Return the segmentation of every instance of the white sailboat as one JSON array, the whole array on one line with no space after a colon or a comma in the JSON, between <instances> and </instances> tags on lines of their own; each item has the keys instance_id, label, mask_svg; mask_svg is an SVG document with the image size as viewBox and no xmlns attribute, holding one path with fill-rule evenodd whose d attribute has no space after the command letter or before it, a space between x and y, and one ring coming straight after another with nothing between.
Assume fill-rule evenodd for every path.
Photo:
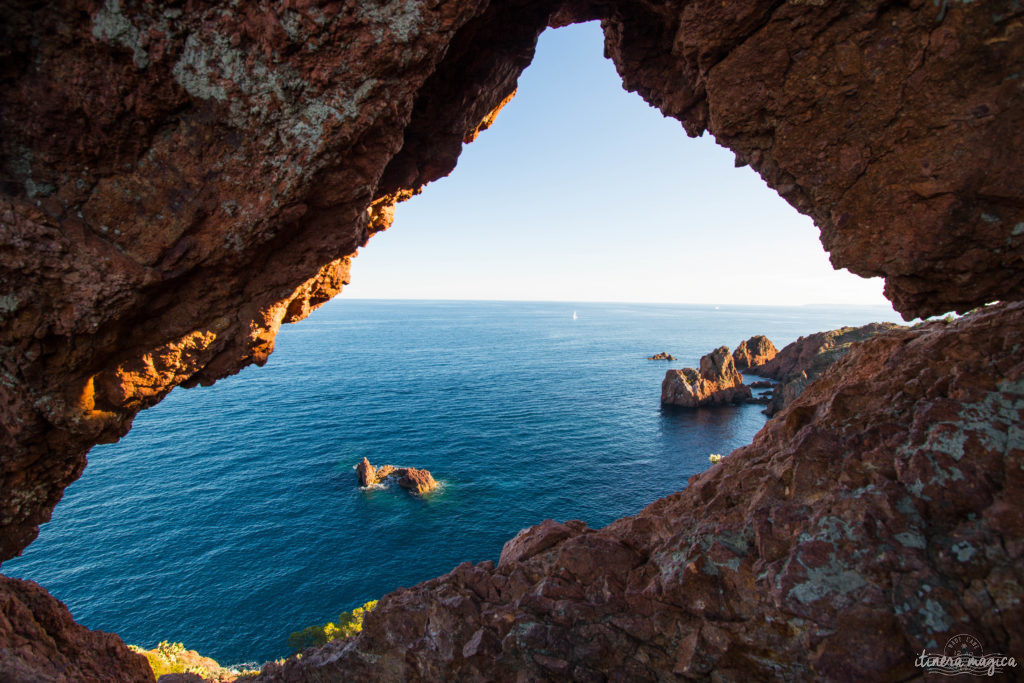
<instances>
[{"instance_id":1,"label":"white sailboat","mask_svg":"<svg viewBox=\"0 0 1024 683\"><path fill-rule=\"evenodd\" d=\"M578 318L577 313L575 310L573 313L573 320L577 320Z\"/></svg>"}]
</instances>

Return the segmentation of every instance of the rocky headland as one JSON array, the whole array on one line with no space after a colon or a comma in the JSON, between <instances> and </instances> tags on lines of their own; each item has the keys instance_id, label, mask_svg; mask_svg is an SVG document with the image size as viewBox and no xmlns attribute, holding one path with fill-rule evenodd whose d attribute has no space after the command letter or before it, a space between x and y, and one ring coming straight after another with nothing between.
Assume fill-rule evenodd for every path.
<instances>
[{"instance_id":1,"label":"rocky headland","mask_svg":"<svg viewBox=\"0 0 1024 683\"><path fill-rule=\"evenodd\" d=\"M750 388L744 385L742 376L737 372L728 348L723 346L702 357L699 370L688 368L667 371L662 384L661 401L662 405L672 405L687 408L693 408L741 402L751 397Z\"/></svg>"},{"instance_id":2,"label":"rocky headland","mask_svg":"<svg viewBox=\"0 0 1024 683\"><path fill-rule=\"evenodd\" d=\"M365 456L362 461L356 466L356 472L361 486L366 487L381 483L389 477L393 477L402 488L419 495L429 493L437 488L437 483L428 470L404 467L398 467L388 464L374 467Z\"/></svg>"},{"instance_id":3,"label":"rocky headland","mask_svg":"<svg viewBox=\"0 0 1024 683\"><path fill-rule=\"evenodd\" d=\"M829 367L851 350L851 345L868 339L878 334L902 328L894 323L871 323L860 327L846 327L805 336L788 345L766 362L748 367L747 371L752 374L773 379L780 383L774 389L771 401L767 403L766 412L771 417L791 402L811 383Z\"/></svg>"},{"instance_id":4,"label":"rocky headland","mask_svg":"<svg viewBox=\"0 0 1024 683\"><path fill-rule=\"evenodd\" d=\"M987 3L625 1L528 0L513 3L412 0L390 4L81 1L0 3L0 96L0 562L23 551L84 466L89 448L124 436L136 415L178 386L205 385L269 358L280 325L300 320L342 290L355 252L391 223L395 205L453 169L463 146L496 121L545 28L599 18L622 83L695 136L708 132L798 210L813 218L834 267L886 279L885 294L906 319L990 306L952 322L884 332L854 346L771 419L755 439L677 493L601 530L554 522L522 532L498 563L471 565L382 599L359 636L264 669L263 680L565 680L763 679L904 680L920 675L913 658L967 632L990 652L1023 653L1024 473L1024 311L1024 25L1019 8ZM144 659L113 636L84 630L42 587L1 578L0 679L34 681L153 681Z\"/></svg>"}]
</instances>

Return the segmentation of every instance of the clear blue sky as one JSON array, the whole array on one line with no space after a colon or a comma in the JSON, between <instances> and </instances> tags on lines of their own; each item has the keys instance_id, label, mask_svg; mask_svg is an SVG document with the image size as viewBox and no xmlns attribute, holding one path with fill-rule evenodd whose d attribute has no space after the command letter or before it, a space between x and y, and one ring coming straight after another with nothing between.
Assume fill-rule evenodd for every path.
<instances>
[{"instance_id":1,"label":"clear blue sky","mask_svg":"<svg viewBox=\"0 0 1024 683\"><path fill-rule=\"evenodd\" d=\"M521 77L517 97L501 112L494 126L465 148L452 175L428 186L422 194L398 206L393 227L374 237L354 261L347 297L386 298L668 302L719 304L888 304L881 294L882 283L832 269L811 220L795 211L748 168L733 168L734 155L710 138L688 139L679 123L648 106L638 95L625 92L611 62L603 58L603 39L598 23L545 31L534 61Z\"/></svg>"}]
</instances>

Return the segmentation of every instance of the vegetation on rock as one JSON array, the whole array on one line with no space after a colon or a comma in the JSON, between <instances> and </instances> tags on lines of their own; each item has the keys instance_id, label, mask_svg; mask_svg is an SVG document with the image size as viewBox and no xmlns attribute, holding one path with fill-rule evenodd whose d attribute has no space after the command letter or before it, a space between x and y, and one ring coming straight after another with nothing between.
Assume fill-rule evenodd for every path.
<instances>
[{"instance_id":1,"label":"vegetation on rock","mask_svg":"<svg viewBox=\"0 0 1024 683\"><path fill-rule=\"evenodd\" d=\"M320 625L314 625L290 634L288 641L289 646L298 653L306 648L321 646L335 639L349 637L357 634L362 630L363 620L366 613L374 609L378 603L376 599L348 612L341 613L336 622L330 622Z\"/></svg>"}]
</instances>

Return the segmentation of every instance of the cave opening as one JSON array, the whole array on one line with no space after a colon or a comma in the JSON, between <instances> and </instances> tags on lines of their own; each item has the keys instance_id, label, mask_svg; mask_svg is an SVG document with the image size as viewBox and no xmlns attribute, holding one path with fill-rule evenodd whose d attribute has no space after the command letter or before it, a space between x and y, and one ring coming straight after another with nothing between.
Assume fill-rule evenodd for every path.
<instances>
[{"instance_id":1,"label":"cave opening","mask_svg":"<svg viewBox=\"0 0 1024 683\"><path fill-rule=\"evenodd\" d=\"M683 486L706 463L708 451L725 452L748 442L762 419L754 406L724 413L665 416L656 409L661 367L637 367L628 387L615 386L623 354L639 358L683 337L693 322L723 304L731 336L689 335L682 353L690 363L714 346L734 343L766 329L742 327L757 314L747 304L864 302L865 285L833 275L811 224L707 137L693 140L634 95L625 94L609 62L595 58L602 39L597 24L582 24L544 33L534 65L523 76L519 94L486 133L464 151L458 171L398 208L396 224L355 261L350 292L299 325L285 327L266 369L251 368L202 391L175 391L162 404L141 414L131 434L119 444L95 448L85 477L71 487L38 540L7 570L39 581L70 605L79 621L149 647L158 639L179 640L224 662L281 656L288 631L320 621L396 587L430 578L465 560L488 560L515 531L548 516L605 524ZM582 368L565 360L582 349L567 326L570 308L534 306L526 315L495 302L455 329L432 310L402 302L371 304L347 299L452 299L469 284L478 299L580 302L583 326L599 318L624 330L646 325L656 335L638 342L627 334L599 345L590 361L611 364L611 370L585 366L601 391L570 383L546 409L525 400L537 383L515 384L516 369L542 341L554 344L563 360L542 368L543 382L554 386ZM402 464L431 467L450 489L427 502L354 489L350 467L364 455L379 461L380 444L398 433L409 440ZM476 377L495 357L472 352L490 339L466 334L481 321L491 332L515 341L514 363L490 376L513 386L502 395ZM776 325L784 342L798 334L880 315L819 311L797 324L778 311L762 312L763 325ZM464 463L490 455L495 443L544 467L499 475ZM577 432L590 416L616 400L631 407L587 436ZM487 519L484 545L459 545L460 524ZM467 429L467 440L453 444L442 426L423 417L433 411ZM509 510L516 486L552 503ZM582 472L574 458L585 439L600 452ZM637 453L635 431L673 461ZM394 340L414 320L433 337ZM430 345L463 354L452 361L422 356ZM304 345L316 346L321 366L290 353ZM260 632L269 604L281 618L273 633ZM608 302L658 302L641 315ZM438 544L449 550L410 560L422 544ZM415 395L405 414L388 405L404 393ZM620 97L602 105L591 94L612 87ZM167 582L179 566L190 566L189 583ZM531 79L546 70L561 73L562 85ZM356 382L333 388L327 367ZM650 125L631 128L637 109L649 117ZM540 116L533 99L559 103ZM445 404L443 395L463 392L470 398ZM366 368L384 366L386 377L374 377ZM622 497L623 479L639 495ZM801 275L792 264L817 264ZM92 587L86 596L72 592L80 584ZM570 72L597 63L603 70ZM558 475L541 486L546 469ZM510 424L496 429L496 413ZM573 406L571 392L587 397ZM671 470L651 477L650 467Z\"/></svg>"}]
</instances>

